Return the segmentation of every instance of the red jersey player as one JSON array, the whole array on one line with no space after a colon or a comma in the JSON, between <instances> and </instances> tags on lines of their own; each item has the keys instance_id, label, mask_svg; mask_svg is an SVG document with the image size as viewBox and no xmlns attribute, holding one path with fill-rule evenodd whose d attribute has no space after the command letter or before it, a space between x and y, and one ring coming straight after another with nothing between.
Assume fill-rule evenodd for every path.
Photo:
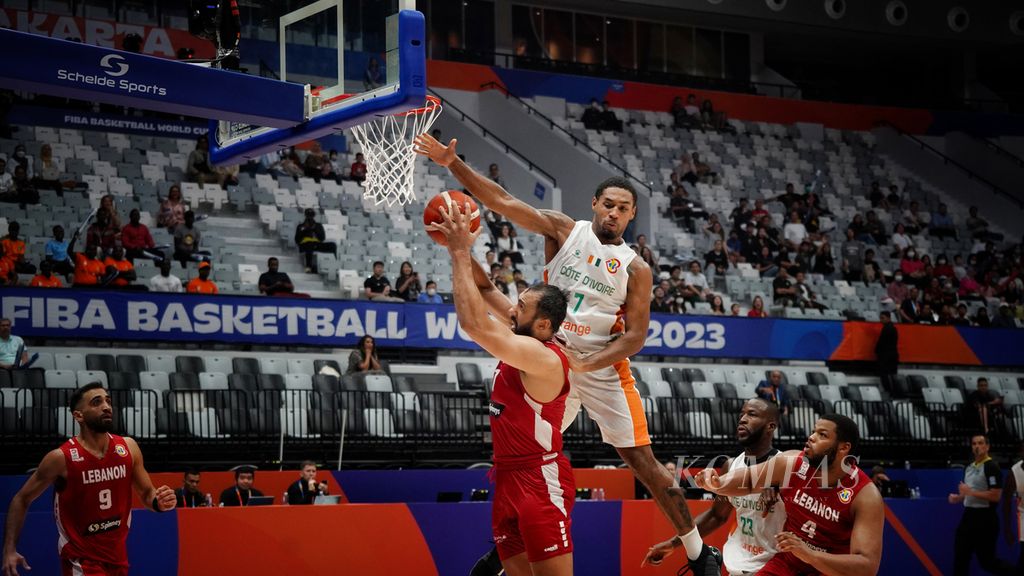
<instances>
[{"instance_id":1,"label":"red jersey player","mask_svg":"<svg viewBox=\"0 0 1024 576\"><path fill-rule=\"evenodd\" d=\"M54 506L59 536L58 544L62 573L66 576L124 576L128 575L127 538L131 516L133 487L150 510L161 512L174 509L176 500L173 490L166 486L155 489L144 467L141 452L134 439L112 435L112 410L110 396L101 383L93 382L75 390L68 405L80 429L79 434L45 456L35 472L12 500L8 512L3 552L3 576L17 576L19 566L30 570L28 563L15 549L28 507L52 483L56 489Z\"/></svg>"},{"instance_id":2,"label":"red jersey player","mask_svg":"<svg viewBox=\"0 0 1024 576\"><path fill-rule=\"evenodd\" d=\"M561 451L562 441L560 429L569 387L567 359L552 339L566 314L568 299L562 291L550 285L539 285L522 292L515 306L492 285L482 267L472 259L470 250L480 231L469 232L469 219L460 207L442 209L443 222L427 228L445 233L453 263L454 302L460 326L476 343L500 360L495 373L489 409L494 452L496 490L492 510L492 530L502 565L509 576L549 575L571 576L573 569L570 513L574 502L575 487L571 467Z\"/></svg>"},{"instance_id":3,"label":"red jersey player","mask_svg":"<svg viewBox=\"0 0 1024 576\"><path fill-rule=\"evenodd\" d=\"M858 467L848 460L859 439L858 427L854 421L842 415L823 415L818 421L802 452L788 452L769 461L749 468L735 470L721 476L712 469L702 470L696 477L697 485L721 495L742 496L777 485L787 515L784 531L776 536L779 552L757 574L764 576L809 576L819 574L876 574L880 564L884 523L883 501L877 488Z\"/></svg>"}]
</instances>

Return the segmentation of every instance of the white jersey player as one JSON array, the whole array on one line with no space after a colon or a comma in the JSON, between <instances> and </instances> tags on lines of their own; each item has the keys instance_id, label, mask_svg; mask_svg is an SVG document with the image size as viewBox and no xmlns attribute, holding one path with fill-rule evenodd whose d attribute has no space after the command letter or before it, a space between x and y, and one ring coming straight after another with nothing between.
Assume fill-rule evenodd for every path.
<instances>
[{"instance_id":1,"label":"white jersey player","mask_svg":"<svg viewBox=\"0 0 1024 576\"><path fill-rule=\"evenodd\" d=\"M631 373L628 358L643 349L649 327L652 272L645 262L634 254L622 237L629 222L636 216L637 195L631 184L623 178L611 178L599 184L592 200L593 220L576 222L561 212L537 209L512 196L497 183L474 171L457 156L455 139L446 146L425 133L415 140L415 151L449 170L470 193L487 208L507 218L513 225L545 236L545 280L569 293L569 310L560 334L569 350L571 392L566 411L565 426L572 422L581 403L599 426L604 441L614 446L622 459L646 487L677 532L670 545L651 551L644 562L658 563L680 546L685 548L691 570L698 576L719 574L720 551L703 544L675 478L654 458L642 403Z\"/></svg>"},{"instance_id":2,"label":"white jersey player","mask_svg":"<svg viewBox=\"0 0 1024 576\"><path fill-rule=\"evenodd\" d=\"M717 496L711 508L697 517L696 524L702 535L706 536L727 523L730 515L735 511L736 525L722 550L725 568L732 576L757 573L776 553L776 535L782 532L786 517L784 506L778 501L773 489L757 494L729 497ZM737 441L745 451L726 463L724 468L729 471L738 470L767 460L778 454L779 450L772 446L772 440L778 425L778 406L758 398L746 401L741 410L736 433Z\"/></svg>"},{"instance_id":3,"label":"white jersey player","mask_svg":"<svg viewBox=\"0 0 1024 576\"><path fill-rule=\"evenodd\" d=\"M1007 475L1002 494L1004 533L1005 538L1008 543L1014 541L1014 536L1011 518L1015 519L1016 529L1016 539L1018 543L1019 551L1017 566L1017 573L1024 573L1024 459L1020 459L1011 468L1011 473ZM1024 442L1020 446L1020 456L1024 458ZM1013 499L1016 498L1016 510L1012 509Z\"/></svg>"}]
</instances>

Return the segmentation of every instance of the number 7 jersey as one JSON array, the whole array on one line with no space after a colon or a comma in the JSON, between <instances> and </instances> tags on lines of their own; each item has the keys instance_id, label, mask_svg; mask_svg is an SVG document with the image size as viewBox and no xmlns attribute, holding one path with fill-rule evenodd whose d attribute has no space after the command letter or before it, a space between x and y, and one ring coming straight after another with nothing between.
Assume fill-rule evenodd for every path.
<instances>
[{"instance_id":1,"label":"number 7 jersey","mask_svg":"<svg viewBox=\"0 0 1024 576\"><path fill-rule=\"evenodd\" d=\"M591 221L577 221L569 236L556 254L544 267L544 281L567 292L569 297L568 311L560 333L571 348L584 353L591 353L604 348L614 334L622 332L625 326L623 314L627 291L628 275L627 268L637 254L624 242L617 245L603 244L594 233Z\"/></svg>"}]
</instances>

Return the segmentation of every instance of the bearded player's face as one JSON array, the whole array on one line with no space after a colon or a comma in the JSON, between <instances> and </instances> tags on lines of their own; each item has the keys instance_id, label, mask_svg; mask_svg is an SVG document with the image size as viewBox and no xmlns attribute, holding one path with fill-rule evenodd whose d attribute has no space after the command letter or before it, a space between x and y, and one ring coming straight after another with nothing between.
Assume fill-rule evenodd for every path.
<instances>
[{"instance_id":1,"label":"bearded player's face","mask_svg":"<svg viewBox=\"0 0 1024 576\"><path fill-rule=\"evenodd\" d=\"M76 411L82 417L79 421L80 425L88 428L92 431L101 433L110 432L113 427L112 417L113 413L110 394L105 390L98 388L89 391L84 395Z\"/></svg>"},{"instance_id":2,"label":"bearded player's face","mask_svg":"<svg viewBox=\"0 0 1024 576\"><path fill-rule=\"evenodd\" d=\"M536 319L537 311L537 300L540 295L529 290L520 294L517 304L513 306L510 313L510 317L513 323L513 330L518 335L534 337L533 326Z\"/></svg>"}]
</instances>

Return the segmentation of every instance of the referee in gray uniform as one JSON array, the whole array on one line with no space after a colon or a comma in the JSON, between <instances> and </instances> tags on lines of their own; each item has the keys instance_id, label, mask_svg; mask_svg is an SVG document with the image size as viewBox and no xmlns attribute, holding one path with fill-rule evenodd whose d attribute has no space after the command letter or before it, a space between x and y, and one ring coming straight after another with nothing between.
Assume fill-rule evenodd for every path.
<instances>
[{"instance_id":1,"label":"referee in gray uniform","mask_svg":"<svg viewBox=\"0 0 1024 576\"><path fill-rule=\"evenodd\" d=\"M951 504L963 503L964 513L956 532L954 550L954 576L969 576L971 556L977 554L979 563L984 570L992 574L1015 574L1015 568L1000 561L995 554L999 529L999 524L996 509L1002 493L1001 471L998 465L989 455L989 442L985 435L977 434L971 437L971 447L975 460L965 468L964 477L957 494L949 494L948 499Z\"/></svg>"}]
</instances>

